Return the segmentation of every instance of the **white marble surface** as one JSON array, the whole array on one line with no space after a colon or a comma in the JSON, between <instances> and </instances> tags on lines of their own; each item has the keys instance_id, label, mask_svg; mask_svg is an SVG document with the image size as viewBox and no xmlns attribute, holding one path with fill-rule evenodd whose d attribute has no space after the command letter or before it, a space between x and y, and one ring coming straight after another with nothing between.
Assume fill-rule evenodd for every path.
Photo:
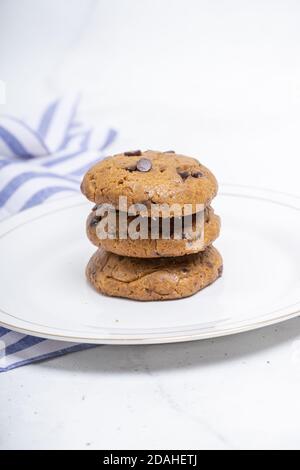
<instances>
[{"instance_id":1,"label":"white marble surface","mask_svg":"<svg viewBox=\"0 0 300 470\"><path fill-rule=\"evenodd\" d=\"M0 111L26 114L39 108L41 103L67 91L81 89L83 96L82 114L87 119L116 127L121 133L115 148L171 148L200 156L215 172L221 181L255 185L299 194L300 110L300 5L298 1L193 0L75 0L2 0L0 7L0 77L7 85L7 103L0 106ZM296 319L283 324L246 334L209 341L171 345L130 347L102 347L15 370L0 376L0 448L235 448L299 448L300 414L300 320Z\"/></svg>"}]
</instances>

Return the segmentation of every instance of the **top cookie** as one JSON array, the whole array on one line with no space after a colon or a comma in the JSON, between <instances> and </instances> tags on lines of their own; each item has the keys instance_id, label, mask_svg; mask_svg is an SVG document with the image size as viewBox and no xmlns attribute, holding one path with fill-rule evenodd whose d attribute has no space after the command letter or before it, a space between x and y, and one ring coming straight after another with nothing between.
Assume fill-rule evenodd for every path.
<instances>
[{"instance_id":1,"label":"top cookie","mask_svg":"<svg viewBox=\"0 0 300 470\"><path fill-rule=\"evenodd\" d=\"M148 208L152 204L166 204L171 205L175 203L182 207L186 204L191 204L190 212L197 212L196 204L203 204L207 206L216 195L218 187L216 179L212 173L196 159L177 154L173 151L165 152L152 151L148 150L144 152L138 150L115 155L102 160L91 168L85 175L81 185L82 192L88 199L97 204L108 203L119 209L119 196L127 196L127 208L134 204L145 204Z\"/></svg>"}]
</instances>

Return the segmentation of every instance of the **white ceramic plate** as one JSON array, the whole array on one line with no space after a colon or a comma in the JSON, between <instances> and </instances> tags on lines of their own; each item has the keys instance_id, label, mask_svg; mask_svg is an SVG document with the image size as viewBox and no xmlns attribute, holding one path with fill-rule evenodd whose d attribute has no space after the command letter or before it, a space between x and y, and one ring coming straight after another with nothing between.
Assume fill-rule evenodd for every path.
<instances>
[{"instance_id":1,"label":"white ceramic plate","mask_svg":"<svg viewBox=\"0 0 300 470\"><path fill-rule=\"evenodd\" d=\"M124 344L158 343L184 341L221 336L246 331L286 320L298 315L300 311L300 249L299 245L300 223L300 198L276 192L241 186L222 185L220 193L214 202L215 209L222 217L222 234L216 245L224 257L224 271L223 278L196 295L182 300L158 302L140 302L103 296L95 292L86 281L84 272L86 263L95 250L85 236L85 221L91 206L81 195L42 205L19 214L0 223L0 323L7 328L38 336L73 342Z\"/></svg>"}]
</instances>

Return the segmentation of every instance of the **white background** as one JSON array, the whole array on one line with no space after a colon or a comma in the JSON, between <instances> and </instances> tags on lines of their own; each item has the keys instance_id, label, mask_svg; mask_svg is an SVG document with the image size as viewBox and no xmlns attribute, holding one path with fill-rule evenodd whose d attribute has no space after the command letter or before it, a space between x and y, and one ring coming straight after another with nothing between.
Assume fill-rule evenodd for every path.
<instances>
[{"instance_id":1,"label":"white background","mask_svg":"<svg viewBox=\"0 0 300 470\"><path fill-rule=\"evenodd\" d=\"M300 3L296 0L52 0L2 0L0 4L0 79L6 82L7 103L0 106L1 111L25 116L36 111L49 100L67 92L80 90L83 96L82 113L85 119L104 127L113 126L121 133L114 149L143 148L172 149L198 157L214 171L220 181L258 186L299 194L300 146ZM300 321L296 319L281 325L233 337L187 344L132 347L102 347L16 370L0 376L0 448L300 448Z\"/></svg>"}]
</instances>

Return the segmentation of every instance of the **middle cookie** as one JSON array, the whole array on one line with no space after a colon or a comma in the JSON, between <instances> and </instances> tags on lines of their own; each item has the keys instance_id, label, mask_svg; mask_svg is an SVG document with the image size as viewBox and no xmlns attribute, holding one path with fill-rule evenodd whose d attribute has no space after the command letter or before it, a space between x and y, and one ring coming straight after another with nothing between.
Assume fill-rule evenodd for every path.
<instances>
[{"instance_id":1,"label":"middle cookie","mask_svg":"<svg viewBox=\"0 0 300 470\"><path fill-rule=\"evenodd\" d=\"M201 230L197 230L196 223L196 216L194 215L187 225L182 224L181 239L176 239L174 224L174 219L170 219L170 236L166 239L162 238L162 228L160 225L158 238L154 239L151 235L151 227L149 222L148 227L147 238L120 238L120 232L118 224L116 224L113 238L103 238L98 236L99 233L97 229L98 224L101 220L96 214L96 210L92 211L88 218L86 227L88 237L93 244L98 247L102 247L106 250L113 253L124 256L142 258L170 257L181 256L204 251L206 247L212 244L219 235L220 231L220 218L214 212L209 205L204 211ZM128 225L133 219L130 215L127 219Z\"/></svg>"}]
</instances>

